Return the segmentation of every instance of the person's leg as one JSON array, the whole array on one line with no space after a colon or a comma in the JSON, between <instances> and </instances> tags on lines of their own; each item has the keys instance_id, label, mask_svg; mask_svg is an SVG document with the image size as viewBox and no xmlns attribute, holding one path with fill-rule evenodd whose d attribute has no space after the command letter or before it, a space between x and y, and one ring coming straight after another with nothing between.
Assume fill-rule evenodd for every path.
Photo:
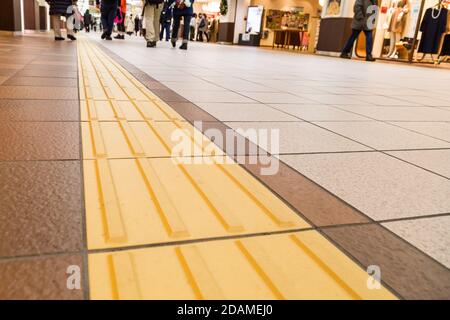
<instances>
[{"instance_id":1,"label":"person's leg","mask_svg":"<svg viewBox=\"0 0 450 320\"><path fill-rule=\"evenodd\" d=\"M61 38L61 28L60 15L51 15L51 20L53 27L55 38Z\"/></svg>"},{"instance_id":2,"label":"person's leg","mask_svg":"<svg viewBox=\"0 0 450 320\"><path fill-rule=\"evenodd\" d=\"M362 30L357 30L353 29L351 34L349 38L342 51L342 54L351 54L351 51L353 47L354 43L358 37L361 31Z\"/></svg>"},{"instance_id":3,"label":"person's leg","mask_svg":"<svg viewBox=\"0 0 450 320\"><path fill-rule=\"evenodd\" d=\"M156 29L155 31L154 26L154 12L155 6L153 5L146 5L144 14L145 22L146 29L145 38L148 43L154 41Z\"/></svg>"},{"instance_id":4,"label":"person's leg","mask_svg":"<svg viewBox=\"0 0 450 320\"><path fill-rule=\"evenodd\" d=\"M184 16L183 17L183 21L184 25L183 30L183 42L180 48L186 50L189 39L190 29L190 23L191 17L190 15L186 15Z\"/></svg>"},{"instance_id":5,"label":"person's leg","mask_svg":"<svg viewBox=\"0 0 450 320\"><path fill-rule=\"evenodd\" d=\"M366 39L366 56L370 56L372 55L373 45L373 35L372 31L364 31Z\"/></svg>"},{"instance_id":6,"label":"person's leg","mask_svg":"<svg viewBox=\"0 0 450 320\"><path fill-rule=\"evenodd\" d=\"M111 36L114 28L114 20L117 14L117 3L109 6L108 17L108 36Z\"/></svg>"},{"instance_id":7,"label":"person's leg","mask_svg":"<svg viewBox=\"0 0 450 320\"><path fill-rule=\"evenodd\" d=\"M364 31L366 39L366 60L370 61L374 61L373 56L372 58L373 42L373 35L372 31Z\"/></svg>"},{"instance_id":8,"label":"person's leg","mask_svg":"<svg viewBox=\"0 0 450 320\"><path fill-rule=\"evenodd\" d=\"M180 25L181 16L174 16L173 19L172 35L171 40L173 46L175 47L176 42L178 37L178 33Z\"/></svg>"},{"instance_id":9,"label":"person's leg","mask_svg":"<svg viewBox=\"0 0 450 320\"><path fill-rule=\"evenodd\" d=\"M163 7L163 4L159 4L159 5L154 6L154 13L153 22L155 33L153 41L156 42L159 40L159 36L158 31L160 27L160 18Z\"/></svg>"},{"instance_id":10,"label":"person's leg","mask_svg":"<svg viewBox=\"0 0 450 320\"><path fill-rule=\"evenodd\" d=\"M160 32L159 37L160 41L162 41L164 34L165 27L165 23L160 23Z\"/></svg>"},{"instance_id":11,"label":"person's leg","mask_svg":"<svg viewBox=\"0 0 450 320\"><path fill-rule=\"evenodd\" d=\"M106 35L108 22L108 14L107 5L106 5L103 3L102 2L101 9L101 18L100 31L103 31L104 35Z\"/></svg>"},{"instance_id":12,"label":"person's leg","mask_svg":"<svg viewBox=\"0 0 450 320\"><path fill-rule=\"evenodd\" d=\"M166 21L165 27L165 31L166 41L169 41L170 39L170 23L167 23Z\"/></svg>"}]
</instances>

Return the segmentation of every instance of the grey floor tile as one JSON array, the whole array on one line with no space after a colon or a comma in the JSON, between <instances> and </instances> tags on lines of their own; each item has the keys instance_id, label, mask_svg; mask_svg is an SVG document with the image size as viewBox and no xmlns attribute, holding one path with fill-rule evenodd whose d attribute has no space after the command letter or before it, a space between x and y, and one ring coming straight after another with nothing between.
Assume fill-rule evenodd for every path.
<instances>
[{"instance_id":1,"label":"grey floor tile","mask_svg":"<svg viewBox=\"0 0 450 320\"><path fill-rule=\"evenodd\" d=\"M409 162L426 169L447 177L450 178L450 149L446 149L442 150L415 150L407 151L387 152L394 156Z\"/></svg>"},{"instance_id":2,"label":"grey floor tile","mask_svg":"<svg viewBox=\"0 0 450 320\"><path fill-rule=\"evenodd\" d=\"M336 108L332 106L322 105L320 104L312 105L284 104L271 104L271 106L277 109L298 117L307 121L368 121L372 120L360 115L359 115Z\"/></svg>"},{"instance_id":3,"label":"grey floor tile","mask_svg":"<svg viewBox=\"0 0 450 320\"><path fill-rule=\"evenodd\" d=\"M442 216L440 217L427 218L384 223L383 225L421 250L443 264L448 268L450 268L450 216Z\"/></svg>"},{"instance_id":4,"label":"grey floor tile","mask_svg":"<svg viewBox=\"0 0 450 320\"><path fill-rule=\"evenodd\" d=\"M440 148L446 148L450 147L449 143L439 140L430 137L381 122L320 122L319 125L344 136L369 146L378 150L390 150L413 149Z\"/></svg>"},{"instance_id":5,"label":"grey floor tile","mask_svg":"<svg viewBox=\"0 0 450 320\"><path fill-rule=\"evenodd\" d=\"M318 154L310 155L281 155L282 160L323 187L375 220L393 219L427 215L450 212L450 181L444 178L384 154L375 152L355 153Z\"/></svg>"},{"instance_id":6,"label":"grey floor tile","mask_svg":"<svg viewBox=\"0 0 450 320\"><path fill-rule=\"evenodd\" d=\"M450 142L450 122L391 122L394 124L407 129L412 130L419 133L440 139Z\"/></svg>"},{"instance_id":7,"label":"grey floor tile","mask_svg":"<svg viewBox=\"0 0 450 320\"><path fill-rule=\"evenodd\" d=\"M300 120L292 116L286 114L280 111L278 111L263 104L253 104L247 103L243 104L235 103L197 103L197 105L221 121L300 121Z\"/></svg>"},{"instance_id":8,"label":"grey floor tile","mask_svg":"<svg viewBox=\"0 0 450 320\"><path fill-rule=\"evenodd\" d=\"M271 131L278 132L279 139L277 148L277 139L269 144L261 138L258 142L258 136L249 136L250 140L261 147L266 150L275 154L280 153L299 153L322 152L357 151L370 150L359 144L311 124L302 122L227 122L227 125L236 130L239 129L246 130L250 133L263 134L266 132L267 136L271 138ZM271 150L267 150L266 145L273 148Z\"/></svg>"}]
</instances>

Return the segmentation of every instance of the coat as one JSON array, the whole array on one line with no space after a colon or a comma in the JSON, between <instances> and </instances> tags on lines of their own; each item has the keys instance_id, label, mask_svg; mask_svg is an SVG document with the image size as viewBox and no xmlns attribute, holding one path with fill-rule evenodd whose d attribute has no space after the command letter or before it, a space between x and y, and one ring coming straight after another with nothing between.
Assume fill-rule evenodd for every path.
<instances>
[{"instance_id":1,"label":"coat","mask_svg":"<svg viewBox=\"0 0 450 320\"><path fill-rule=\"evenodd\" d=\"M353 6L354 15L352 23L352 30L363 30L368 31L373 30L376 26L376 16L373 16L378 12L370 8L372 6L376 6L377 4L376 0L356 0L354 7Z\"/></svg>"},{"instance_id":2,"label":"coat","mask_svg":"<svg viewBox=\"0 0 450 320\"><path fill-rule=\"evenodd\" d=\"M63 16L68 14L67 10L69 6L72 6L73 2L72 0L46 0L50 7L49 11L49 15L63 15Z\"/></svg>"}]
</instances>

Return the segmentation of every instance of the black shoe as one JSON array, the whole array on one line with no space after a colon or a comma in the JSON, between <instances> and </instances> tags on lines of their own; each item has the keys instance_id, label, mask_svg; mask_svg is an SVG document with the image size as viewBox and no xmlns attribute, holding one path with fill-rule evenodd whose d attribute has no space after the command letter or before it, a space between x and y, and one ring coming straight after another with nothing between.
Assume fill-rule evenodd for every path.
<instances>
[{"instance_id":1,"label":"black shoe","mask_svg":"<svg viewBox=\"0 0 450 320\"><path fill-rule=\"evenodd\" d=\"M351 54L349 53L341 53L340 58L349 59L351 59Z\"/></svg>"},{"instance_id":2,"label":"black shoe","mask_svg":"<svg viewBox=\"0 0 450 320\"><path fill-rule=\"evenodd\" d=\"M103 40L107 37L107 33L105 32L103 32L101 36L102 41Z\"/></svg>"},{"instance_id":3,"label":"black shoe","mask_svg":"<svg viewBox=\"0 0 450 320\"><path fill-rule=\"evenodd\" d=\"M187 50L187 43L183 43L179 48L179 49L183 50Z\"/></svg>"},{"instance_id":4,"label":"black shoe","mask_svg":"<svg viewBox=\"0 0 450 320\"><path fill-rule=\"evenodd\" d=\"M122 36L118 34L113 38L116 39L120 39L121 37Z\"/></svg>"},{"instance_id":5,"label":"black shoe","mask_svg":"<svg viewBox=\"0 0 450 320\"><path fill-rule=\"evenodd\" d=\"M112 37L107 35L105 38L105 40L111 41L112 39L113 41Z\"/></svg>"},{"instance_id":6,"label":"black shoe","mask_svg":"<svg viewBox=\"0 0 450 320\"><path fill-rule=\"evenodd\" d=\"M366 55L366 61L371 62L372 62L376 61L375 57L374 59L372 55L368 55L367 57Z\"/></svg>"},{"instance_id":7,"label":"black shoe","mask_svg":"<svg viewBox=\"0 0 450 320\"><path fill-rule=\"evenodd\" d=\"M55 37L55 41L62 41L66 39L63 37Z\"/></svg>"},{"instance_id":8,"label":"black shoe","mask_svg":"<svg viewBox=\"0 0 450 320\"><path fill-rule=\"evenodd\" d=\"M156 47L156 42L152 41L148 41L147 44L147 48L151 48Z\"/></svg>"},{"instance_id":9,"label":"black shoe","mask_svg":"<svg viewBox=\"0 0 450 320\"><path fill-rule=\"evenodd\" d=\"M173 48L177 47L176 46L176 40L172 39L171 42Z\"/></svg>"},{"instance_id":10,"label":"black shoe","mask_svg":"<svg viewBox=\"0 0 450 320\"><path fill-rule=\"evenodd\" d=\"M78 40L75 38L77 37L75 37L72 35L67 35L67 38L71 40L72 41Z\"/></svg>"}]
</instances>

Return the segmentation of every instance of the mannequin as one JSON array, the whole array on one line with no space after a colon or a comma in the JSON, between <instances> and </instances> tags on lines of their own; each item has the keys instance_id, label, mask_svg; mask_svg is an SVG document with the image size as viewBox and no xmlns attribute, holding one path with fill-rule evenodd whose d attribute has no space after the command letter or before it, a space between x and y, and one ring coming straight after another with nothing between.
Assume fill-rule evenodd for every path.
<instances>
[{"instance_id":1,"label":"mannequin","mask_svg":"<svg viewBox=\"0 0 450 320\"><path fill-rule=\"evenodd\" d=\"M397 58L397 50L396 43L400 40L405 27L406 17L409 11L409 5L408 0L394 0L391 2L391 6L388 11L388 18L386 22L385 27L390 33L390 47L388 55L387 54L388 58Z\"/></svg>"}]
</instances>

